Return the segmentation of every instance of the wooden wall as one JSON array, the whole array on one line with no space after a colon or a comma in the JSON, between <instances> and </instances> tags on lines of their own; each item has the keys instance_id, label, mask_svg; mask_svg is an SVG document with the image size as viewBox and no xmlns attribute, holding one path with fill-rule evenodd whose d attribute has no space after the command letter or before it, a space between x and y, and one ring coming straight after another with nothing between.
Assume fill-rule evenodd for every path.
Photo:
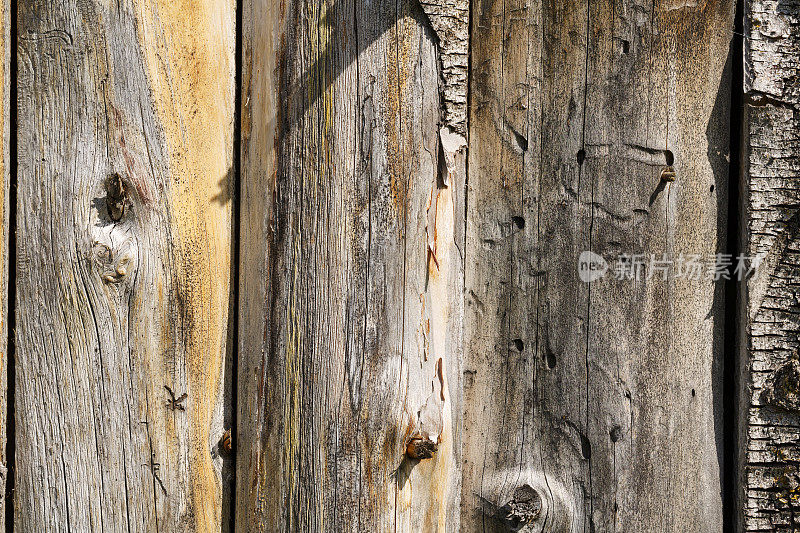
<instances>
[{"instance_id":1,"label":"wooden wall","mask_svg":"<svg viewBox=\"0 0 800 533\"><path fill-rule=\"evenodd\" d=\"M796 527L798 404L796 212L799 8L795 0L745 0L744 35L736 35L734 0L23 0L0 0L1 93L0 391L0 485L7 485L0 518L8 531L664 531L792 531ZM726 297L725 279L680 277L677 260L733 252L764 255L762 268L738 286L738 302ZM618 257L663 258L674 261L665 273L633 280L621 274ZM579 256L587 250L608 261L606 276L584 283L578 274ZM737 358L739 396L730 395L731 358ZM408 445L436 448L428 459L414 455ZM742 154L734 152L739 119L743 118ZM730 250L730 231L739 232L740 250Z\"/></svg>"}]
</instances>

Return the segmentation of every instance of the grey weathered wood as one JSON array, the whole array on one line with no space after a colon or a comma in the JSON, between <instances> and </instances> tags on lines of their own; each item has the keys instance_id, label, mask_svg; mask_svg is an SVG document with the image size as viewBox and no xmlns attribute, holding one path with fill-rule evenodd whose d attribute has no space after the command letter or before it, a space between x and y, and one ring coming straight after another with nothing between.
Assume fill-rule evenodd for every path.
<instances>
[{"instance_id":1,"label":"grey weathered wood","mask_svg":"<svg viewBox=\"0 0 800 533\"><path fill-rule=\"evenodd\" d=\"M134 2L57 0L18 3L18 222L16 278L16 483L14 497L15 531L214 531L222 529L224 461L216 445L224 430L223 371L229 350L230 256L234 96L235 3L230 0ZM170 407L165 386L184 398L181 410ZM121 220L108 207L116 198L125 205ZM116 173L122 179L123 195L106 181Z\"/></svg>"},{"instance_id":2,"label":"grey weathered wood","mask_svg":"<svg viewBox=\"0 0 800 533\"><path fill-rule=\"evenodd\" d=\"M417 2L374 1L273 2L254 0L243 3L242 198L237 483L237 527L238 531L458 531L461 315L465 149L463 139L440 125L463 131L458 98L440 102L437 43L448 30L434 27L435 13L426 18ZM417 461L405 457L407 445L417 433L439 443L433 458ZM453 78L442 87L466 98L466 90ZM465 32L466 21L459 20L456 32ZM466 55L458 53L458 63L466 65Z\"/></svg>"},{"instance_id":3,"label":"grey weathered wood","mask_svg":"<svg viewBox=\"0 0 800 533\"><path fill-rule=\"evenodd\" d=\"M8 337L8 320L9 316L8 301L10 288L8 283L10 211L9 207L10 187L10 123L9 119L10 103L10 51L12 46L10 32L10 4L8 0L0 1L0 52L2 59L2 69L0 69L0 98L3 102L0 106L0 134L2 138L2 148L0 152L0 176L2 180L2 191L0 191L0 253L0 530L5 529L6 483L8 474L8 459L6 452L8 429L8 421L11 415L8 411L7 393Z\"/></svg>"},{"instance_id":4,"label":"grey weathered wood","mask_svg":"<svg viewBox=\"0 0 800 533\"><path fill-rule=\"evenodd\" d=\"M741 317L742 399L739 418L741 425L740 527L740 531L796 531L800 526L800 473L798 467L800 424L800 371L799 354L800 270L800 191L797 180L800 175L800 4L794 1L748 0L745 4L745 103L743 172L743 248L748 255L760 257L761 261L753 276L742 284L743 304Z\"/></svg>"},{"instance_id":5,"label":"grey weathered wood","mask_svg":"<svg viewBox=\"0 0 800 533\"><path fill-rule=\"evenodd\" d=\"M726 221L729 78L728 55L733 17L733 1L552 1L508 0L504 2L473 2L468 200L467 205L462 527L465 531L496 530L523 525L530 531L718 531L722 530L720 372L723 307L721 281L668 279L616 280L611 273L589 285L578 280L578 254L589 249L611 261L620 254L700 254L705 259L724 250ZM660 175L672 155L678 178L673 184L660 184Z\"/></svg>"}]
</instances>

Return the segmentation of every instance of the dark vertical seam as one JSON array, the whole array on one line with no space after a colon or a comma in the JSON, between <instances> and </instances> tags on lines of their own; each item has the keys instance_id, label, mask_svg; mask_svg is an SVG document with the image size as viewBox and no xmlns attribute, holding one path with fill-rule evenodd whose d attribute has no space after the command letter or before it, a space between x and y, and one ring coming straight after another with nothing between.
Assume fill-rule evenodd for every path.
<instances>
[{"instance_id":1,"label":"dark vertical seam","mask_svg":"<svg viewBox=\"0 0 800 533\"><path fill-rule=\"evenodd\" d=\"M583 439L589 440L589 360L591 317L591 282L587 282L586 325L585 364L585 398L585 422ZM581 135L581 149L585 155L586 139L586 118L588 106L588 79L590 44L591 0L587 0L586 19L586 29L584 79L583 109ZM590 216L588 236L588 246L590 252L592 248L592 237L594 218L594 177L590 175ZM592 531L593 515L593 497L591 452L588 457L584 457L588 463L589 485L589 517L590 531ZM580 192L580 182L583 175L583 161L579 167L579 181L578 188ZM587 527L584 521L584 529ZM582 443L582 453L584 452Z\"/></svg>"},{"instance_id":2,"label":"dark vertical seam","mask_svg":"<svg viewBox=\"0 0 800 533\"><path fill-rule=\"evenodd\" d=\"M544 88L546 68L545 64L546 52L543 45L546 28L546 10L542 7L540 13L538 51L540 55L540 72L538 72L539 88L538 108L539 114L539 139L538 170L537 183L538 187L537 198L536 245L538 250L541 240L542 232L541 227L542 205L542 183L544 172L545 130ZM540 315L542 287L542 254L537 252L536 257L537 268L536 285L537 302L536 306L535 323L536 332L535 337L536 348L534 352L534 358L538 357L540 350L547 348L542 346L543 340L541 334ZM542 438L536 438L539 454L539 465L547 490L549 502L553 502L554 498L545 467ZM548 531L548 524L551 514L551 506L545 506L546 511L542 526L544 531ZM537 371L533 371L533 390L535 390ZM539 420L535 412L535 405L543 403L534 401L534 420ZM537 429L541 429L542 425L540 421L537 425ZM550 88L554 85L551 79Z\"/></svg>"},{"instance_id":3,"label":"dark vertical seam","mask_svg":"<svg viewBox=\"0 0 800 533\"><path fill-rule=\"evenodd\" d=\"M231 218L233 238L230 269L232 277L230 291L232 302L232 317L230 317L232 334L231 345L232 359L230 385L230 431L233 438L234 451L231 456L229 491L229 509L228 526L231 533L236 530L236 501L237 471L236 450L239 442L238 427L238 385L239 353L239 310L241 215L242 180L241 175L241 141L243 45L243 0L237 0L235 10L235 49L234 98L233 167L233 197Z\"/></svg>"},{"instance_id":4,"label":"dark vertical seam","mask_svg":"<svg viewBox=\"0 0 800 533\"><path fill-rule=\"evenodd\" d=\"M353 25L355 48L356 105L354 115L355 126L354 131L355 148L353 152L354 165L353 170L356 183L360 180L361 161L363 157L362 150L362 131L361 127L363 124L361 94L360 57L360 44L358 28L358 14L359 2L353 2ZM338 473L340 444L339 427L340 407L336 412L336 445L334 465L334 486L339 487ZM345 310L346 317L345 328L346 333L345 350L349 354L350 349L350 306L346 305ZM339 490L334 490L333 521L334 530L337 530L337 515ZM371 219L370 206L368 201L368 223L371 229ZM368 278L365 277L365 295L368 295ZM341 400L345 387L342 387L339 400L339 408L341 405ZM346 355L345 360L348 366L351 365L350 358ZM365 328L364 337L366 336L366 313L364 319ZM355 429L356 438L358 435L358 425ZM350 298L350 291L348 291L348 301ZM351 403L351 408L357 407ZM372 236L370 231L368 239ZM349 374L350 368L346 368ZM351 379L347 376L346 380Z\"/></svg>"},{"instance_id":5,"label":"dark vertical seam","mask_svg":"<svg viewBox=\"0 0 800 533\"><path fill-rule=\"evenodd\" d=\"M14 500L16 465L15 401L16 383L16 289L17 255L16 237L17 225L17 188L18 184L17 171L18 166L17 147L17 42L17 2L10 0L9 56L10 60L9 73L9 120L7 125L9 136L8 243L8 273L6 286L8 305L6 314L7 318L7 360L6 376L7 382L5 464L6 468L6 479L4 499L5 525L6 532L12 532L14 528Z\"/></svg>"},{"instance_id":6,"label":"dark vertical seam","mask_svg":"<svg viewBox=\"0 0 800 533\"><path fill-rule=\"evenodd\" d=\"M734 275L726 283L723 343L722 387L723 419L723 466L722 492L723 532L734 533L742 507L737 508L737 481L741 465L737 462L743 443L738 440L739 430L738 425L741 421L737 407L740 403L737 391L744 391L738 382L739 366L745 359L737 357L740 353L736 343L739 333L738 316L742 315L746 301L745 294L738 293L739 285ZM727 248L732 255L733 263L742 251L739 230L747 211L741 209L740 202L743 193L741 189L742 165L741 160L744 117L743 96L744 81L743 22L743 0L737 0L735 4L734 25L730 55L732 59L730 99L728 198L727 209ZM733 273L730 265L729 274Z\"/></svg>"}]
</instances>

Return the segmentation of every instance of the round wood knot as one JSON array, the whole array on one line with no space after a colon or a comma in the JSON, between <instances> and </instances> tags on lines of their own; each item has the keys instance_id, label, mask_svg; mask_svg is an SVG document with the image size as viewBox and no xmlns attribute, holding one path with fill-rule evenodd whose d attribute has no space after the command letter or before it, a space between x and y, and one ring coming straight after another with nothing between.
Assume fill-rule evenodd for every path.
<instances>
[{"instance_id":1,"label":"round wood knot","mask_svg":"<svg viewBox=\"0 0 800 533\"><path fill-rule=\"evenodd\" d=\"M661 180L665 182L674 182L676 179L676 173L673 166L667 166L662 170L661 175Z\"/></svg>"},{"instance_id":2,"label":"round wood knot","mask_svg":"<svg viewBox=\"0 0 800 533\"><path fill-rule=\"evenodd\" d=\"M425 437L417 436L416 437L412 437L407 446L406 450L406 454L410 459L419 460L432 458L437 449L437 444Z\"/></svg>"},{"instance_id":3,"label":"round wood knot","mask_svg":"<svg viewBox=\"0 0 800 533\"><path fill-rule=\"evenodd\" d=\"M511 531L519 531L527 525L534 521L541 511L542 505L542 501L541 497L535 489L526 484L515 489L511 500L499 509L498 508L497 516L507 527Z\"/></svg>"}]
</instances>

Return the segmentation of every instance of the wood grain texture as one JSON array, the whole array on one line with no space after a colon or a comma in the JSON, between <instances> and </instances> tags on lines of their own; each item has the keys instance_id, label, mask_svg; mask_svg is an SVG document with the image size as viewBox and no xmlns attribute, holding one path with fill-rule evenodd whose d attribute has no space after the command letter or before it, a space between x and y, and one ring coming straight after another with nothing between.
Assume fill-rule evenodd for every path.
<instances>
[{"instance_id":1,"label":"wood grain texture","mask_svg":"<svg viewBox=\"0 0 800 533\"><path fill-rule=\"evenodd\" d=\"M465 145L445 130L441 135L450 151L440 162L440 97L436 37L417 2L335 0L309 3L287 0L280 2L246 1L243 14L242 181L240 352L236 519L239 531L458 531L461 317ZM438 444L432 459L406 459L408 443L416 435Z\"/></svg>"},{"instance_id":2,"label":"wood grain texture","mask_svg":"<svg viewBox=\"0 0 800 533\"><path fill-rule=\"evenodd\" d=\"M15 531L217 531L223 528L223 462L217 447L225 419L223 393L225 360L230 350L228 319L230 300L231 181L234 96L235 3L229 0L116 2L60 0L20 2L18 16L18 204L16 342L16 448ZM124 207L122 213L108 208L115 202ZM167 386L179 400L172 405Z\"/></svg>"},{"instance_id":3,"label":"wood grain texture","mask_svg":"<svg viewBox=\"0 0 800 533\"><path fill-rule=\"evenodd\" d=\"M10 31L10 4L8 0L0 1L0 56L2 60L0 71L0 134L2 138L2 148L0 148L0 177L2 184L0 195L0 256L0 530L5 528L6 485L8 473L8 459L6 451L10 413L8 412L7 383L8 362L9 292L9 249L10 211L9 205L10 173L10 53L12 45Z\"/></svg>"},{"instance_id":4,"label":"wood grain texture","mask_svg":"<svg viewBox=\"0 0 800 533\"><path fill-rule=\"evenodd\" d=\"M800 305L800 190L797 179L800 174L800 3L792 0L748 0L745 4L745 112L743 161L744 165L744 251L762 260L755 273L742 286L746 304L741 317L743 390L740 418L742 430L742 474L740 484L740 531L796 531L800 525L800 473L798 467L800 424L800 361L798 336Z\"/></svg>"},{"instance_id":5,"label":"wood grain texture","mask_svg":"<svg viewBox=\"0 0 800 533\"><path fill-rule=\"evenodd\" d=\"M723 307L721 281L663 278L619 281L613 274L617 255L714 257L725 243L729 82L728 56L733 18L733 1L550 1L472 2L472 55L466 263L462 525L464 531L718 531L722 530L720 372ZM601 255L611 264L606 276L590 284L579 281L578 256L587 249ZM673 157L677 181L661 184L660 174Z\"/></svg>"}]
</instances>

